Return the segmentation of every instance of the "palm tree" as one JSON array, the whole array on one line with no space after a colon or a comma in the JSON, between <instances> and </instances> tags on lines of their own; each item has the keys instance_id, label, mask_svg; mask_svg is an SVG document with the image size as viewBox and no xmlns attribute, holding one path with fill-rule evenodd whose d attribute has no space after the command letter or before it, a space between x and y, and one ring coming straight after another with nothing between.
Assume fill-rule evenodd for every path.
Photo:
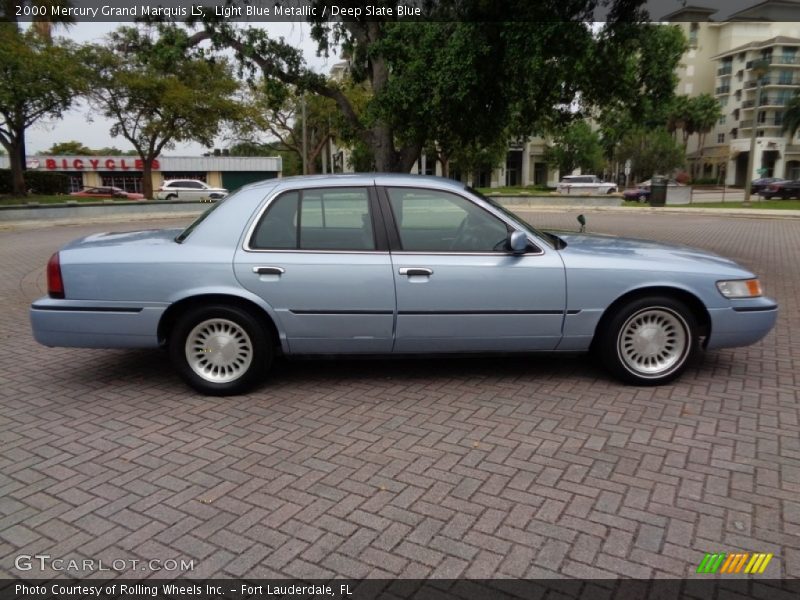
<instances>
[{"instance_id":1,"label":"palm tree","mask_svg":"<svg viewBox=\"0 0 800 600\"><path fill-rule=\"evenodd\" d=\"M800 90L787 102L783 115L783 125L782 130L784 133L788 132L790 139L794 137L800 127Z\"/></svg>"}]
</instances>

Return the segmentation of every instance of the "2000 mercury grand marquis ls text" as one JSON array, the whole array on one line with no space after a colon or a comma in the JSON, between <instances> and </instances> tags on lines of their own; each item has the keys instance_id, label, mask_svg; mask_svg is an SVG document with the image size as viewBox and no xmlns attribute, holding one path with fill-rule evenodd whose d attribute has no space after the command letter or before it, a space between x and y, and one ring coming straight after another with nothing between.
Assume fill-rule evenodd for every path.
<instances>
[{"instance_id":1,"label":"2000 mercury grand marquis ls text","mask_svg":"<svg viewBox=\"0 0 800 600\"><path fill-rule=\"evenodd\" d=\"M96 234L74 242L54 254L47 265L48 295L33 302L30 312L34 337L44 345L95 348L167 347L178 371L191 386L206 394L223 395L243 392L267 372L275 352L294 355L595 351L612 374L627 382L641 385L665 383L679 376L698 347L710 349L754 344L772 330L777 316L777 302L764 296L757 276L728 259L692 248L597 235L557 234L537 230L495 202L451 180L414 176L372 174L286 178L249 185L211 208L184 230L158 230Z\"/></svg>"}]
</instances>

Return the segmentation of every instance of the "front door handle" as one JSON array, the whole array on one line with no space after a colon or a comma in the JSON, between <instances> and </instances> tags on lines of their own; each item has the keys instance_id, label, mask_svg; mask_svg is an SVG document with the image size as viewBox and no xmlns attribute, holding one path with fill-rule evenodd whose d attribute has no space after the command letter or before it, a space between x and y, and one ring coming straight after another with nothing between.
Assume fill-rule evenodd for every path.
<instances>
[{"instance_id":1,"label":"front door handle","mask_svg":"<svg viewBox=\"0 0 800 600\"><path fill-rule=\"evenodd\" d=\"M414 276L430 276L433 274L433 270L429 268L419 267L403 267L399 269L399 275Z\"/></svg>"},{"instance_id":2,"label":"front door handle","mask_svg":"<svg viewBox=\"0 0 800 600\"><path fill-rule=\"evenodd\" d=\"M257 266L253 268L253 272L259 275L281 275L286 272L284 268L273 266Z\"/></svg>"}]
</instances>

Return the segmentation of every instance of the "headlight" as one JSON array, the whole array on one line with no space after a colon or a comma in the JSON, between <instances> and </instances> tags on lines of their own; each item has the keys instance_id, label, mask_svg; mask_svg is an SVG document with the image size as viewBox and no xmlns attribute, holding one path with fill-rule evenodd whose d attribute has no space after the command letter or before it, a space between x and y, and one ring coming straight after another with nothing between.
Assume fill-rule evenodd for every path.
<instances>
[{"instance_id":1,"label":"headlight","mask_svg":"<svg viewBox=\"0 0 800 600\"><path fill-rule=\"evenodd\" d=\"M741 280L719 281L716 285L721 294L727 298L747 298L758 297L762 295L762 288L758 279L750 279L748 280Z\"/></svg>"}]
</instances>

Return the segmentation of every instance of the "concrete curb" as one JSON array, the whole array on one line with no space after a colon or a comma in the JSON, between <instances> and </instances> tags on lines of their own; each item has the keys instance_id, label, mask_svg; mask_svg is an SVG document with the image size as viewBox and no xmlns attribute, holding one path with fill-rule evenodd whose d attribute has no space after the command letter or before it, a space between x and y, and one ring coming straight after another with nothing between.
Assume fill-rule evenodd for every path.
<instances>
[{"instance_id":1,"label":"concrete curb","mask_svg":"<svg viewBox=\"0 0 800 600\"><path fill-rule=\"evenodd\" d=\"M0 231L39 229L52 227L99 224L107 223L111 224L131 222L176 219L185 219L187 224L204 211L207 205L203 208L199 208L195 211L186 211L170 213L153 213L121 214L79 218L75 217L62 219L25 220L15 221L0 221Z\"/></svg>"}]
</instances>

